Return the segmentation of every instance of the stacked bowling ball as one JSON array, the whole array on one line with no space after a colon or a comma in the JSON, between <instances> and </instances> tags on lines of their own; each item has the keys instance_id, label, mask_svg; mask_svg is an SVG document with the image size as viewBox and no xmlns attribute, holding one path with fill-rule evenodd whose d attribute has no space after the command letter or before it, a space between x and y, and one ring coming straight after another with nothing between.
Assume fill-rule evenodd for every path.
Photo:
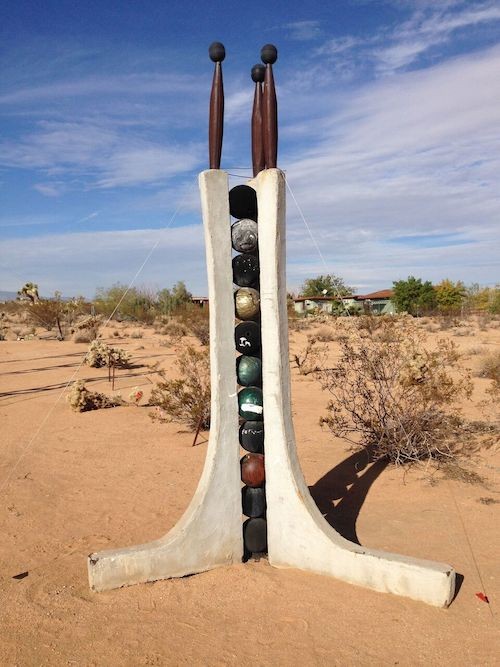
<instances>
[{"instance_id":1,"label":"stacked bowling ball","mask_svg":"<svg viewBox=\"0 0 500 667\"><path fill-rule=\"evenodd\" d=\"M236 286L234 296L236 317L239 322L235 329L235 346L239 355L236 360L237 381L241 388L238 394L240 422L240 444L246 452L241 460L242 498L242 510L247 519L243 526L245 557L267 551L267 537L265 485L263 404L260 311L257 206L256 191L247 185L238 185L229 192L230 214L238 220L231 227L232 247L238 254L232 259L233 281Z\"/></svg>"}]
</instances>

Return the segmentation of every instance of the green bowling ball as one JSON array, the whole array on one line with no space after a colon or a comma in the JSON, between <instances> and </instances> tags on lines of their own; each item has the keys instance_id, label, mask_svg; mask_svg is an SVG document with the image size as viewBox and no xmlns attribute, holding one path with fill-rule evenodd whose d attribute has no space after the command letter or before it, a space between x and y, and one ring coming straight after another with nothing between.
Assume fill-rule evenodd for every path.
<instances>
[{"instance_id":1,"label":"green bowling ball","mask_svg":"<svg viewBox=\"0 0 500 667\"><path fill-rule=\"evenodd\" d=\"M257 357L243 355L237 358L236 363L237 375L238 383L243 386L260 386L262 379L262 365L261 360Z\"/></svg>"},{"instance_id":2,"label":"green bowling ball","mask_svg":"<svg viewBox=\"0 0 500 667\"><path fill-rule=\"evenodd\" d=\"M249 386L241 390L238 394L239 413L241 417L248 421L262 421L263 413L263 394L260 388L253 386Z\"/></svg>"}]
</instances>

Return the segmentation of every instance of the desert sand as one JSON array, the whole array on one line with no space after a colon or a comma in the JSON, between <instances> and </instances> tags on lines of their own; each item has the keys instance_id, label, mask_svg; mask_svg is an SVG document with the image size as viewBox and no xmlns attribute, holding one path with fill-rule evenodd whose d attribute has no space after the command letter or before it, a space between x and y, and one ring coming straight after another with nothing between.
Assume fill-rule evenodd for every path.
<instances>
[{"instance_id":1,"label":"desert sand","mask_svg":"<svg viewBox=\"0 0 500 667\"><path fill-rule=\"evenodd\" d=\"M88 345L51 339L9 340L0 343L0 398L2 445L0 452L0 664L5 665L396 665L500 665L500 532L500 454L497 446L484 451L470 463L470 469L485 481L473 485L465 479L448 479L420 465L409 470L367 463L364 454L355 454L318 425L328 399L313 378L293 372L293 411L301 466L316 502L329 521L344 535L366 546L449 563L462 575L458 594L449 609L437 609L421 603L348 585L336 580L299 571L273 569L264 558L189 577L134 586L104 593L91 593L87 579L86 555L100 549L132 545L160 537L178 520L191 499L203 467L207 434L192 448L193 435L178 424L152 422L145 402L156 376L148 366L156 362L172 370L177 349L161 345L161 336L144 327L139 338L111 338L111 330L104 331L104 339L131 351L134 368L117 371L116 388L126 399L134 386L144 390L142 404L75 414L64 399L67 382L84 377L90 389L111 393L106 370L80 365ZM470 332L455 339L463 350L474 350L465 361L474 369L483 353L499 349L500 328L484 331L470 326ZM483 396L490 380L475 378L475 401ZM291 333L292 350L304 347L306 332ZM478 407L463 407L472 418L482 416ZM122 325L112 327L120 333L138 328ZM475 595L480 591L489 597L489 605Z\"/></svg>"}]
</instances>

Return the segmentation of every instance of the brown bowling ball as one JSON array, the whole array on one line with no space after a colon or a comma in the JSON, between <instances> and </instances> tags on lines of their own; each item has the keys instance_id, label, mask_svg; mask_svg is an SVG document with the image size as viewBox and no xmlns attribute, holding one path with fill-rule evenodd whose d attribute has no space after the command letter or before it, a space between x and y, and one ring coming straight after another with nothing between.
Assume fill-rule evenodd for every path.
<instances>
[{"instance_id":1,"label":"brown bowling ball","mask_svg":"<svg viewBox=\"0 0 500 667\"><path fill-rule=\"evenodd\" d=\"M241 466L241 479L248 487L257 488L262 486L265 481L264 457L262 454L250 453L243 456L240 462Z\"/></svg>"}]
</instances>

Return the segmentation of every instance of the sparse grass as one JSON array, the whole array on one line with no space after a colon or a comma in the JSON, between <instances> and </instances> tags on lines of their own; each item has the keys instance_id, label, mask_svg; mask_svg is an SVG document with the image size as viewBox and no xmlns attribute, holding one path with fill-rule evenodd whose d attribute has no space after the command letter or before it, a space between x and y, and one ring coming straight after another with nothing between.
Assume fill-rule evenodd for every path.
<instances>
[{"instance_id":1,"label":"sparse grass","mask_svg":"<svg viewBox=\"0 0 500 667\"><path fill-rule=\"evenodd\" d=\"M135 339L142 339L143 337L143 332L139 330L135 330L130 333L130 338Z\"/></svg>"}]
</instances>

